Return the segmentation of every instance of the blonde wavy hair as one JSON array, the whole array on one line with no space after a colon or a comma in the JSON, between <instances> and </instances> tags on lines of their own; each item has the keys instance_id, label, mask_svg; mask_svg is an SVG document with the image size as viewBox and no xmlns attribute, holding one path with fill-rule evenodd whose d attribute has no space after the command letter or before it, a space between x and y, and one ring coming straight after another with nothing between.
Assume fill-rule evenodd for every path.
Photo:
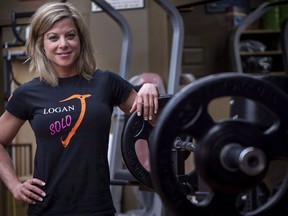
<instances>
[{"instance_id":1,"label":"blonde wavy hair","mask_svg":"<svg viewBox=\"0 0 288 216\"><path fill-rule=\"evenodd\" d=\"M55 71L52 66L51 62L49 60L46 56L44 52L43 38L45 33L50 30L54 23L61 20L65 18L73 18L75 25L77 29L80 40L80 54L77 60L77 70L79 75L88 80L92 79L92 76L95 71L96 67L96 60L91 38L87 27L81 15L71 3L50 2L43 5L38 9L31 19L29 36L26 43L27 49L27 53L30 59L30 64L29 71L38 73L41 80L54 87L58 85L58 78Z\"/></svg>"}]
</instances>

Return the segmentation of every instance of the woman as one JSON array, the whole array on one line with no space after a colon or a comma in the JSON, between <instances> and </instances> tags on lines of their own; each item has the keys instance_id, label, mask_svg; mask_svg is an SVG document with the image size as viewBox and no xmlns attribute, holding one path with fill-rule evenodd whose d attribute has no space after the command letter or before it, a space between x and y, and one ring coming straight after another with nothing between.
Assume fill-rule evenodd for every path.
<instances>
[{"instance_id":1,"label":"woman","mask_svg":"<svg viewBox=\"0 0 288 216\"><path fill-rule=\"evenodd\" d=\"M27 52L30 59L30 70L38 73L39 77L32 80L16 89L11 96L4 113L0 118L0 177L15 198L29 203L28 216L62 215L95 216L109 216L115 214L109 187L110 178L107 158L108 140L113 107L117 105L127 114L136 111L148 121L158 109L158 91L155 85L145 84L137 93L129 83L114 73L97 69L91 42L87 28L79 13L70 3L47 3L36 11L31 21L30 34L27 43ZM33 178L21 183L16 175L11 160L4 147L11 142L23 124L28 119L35 134L37 146L35 157Z\"/></svg>"}]
</instances>

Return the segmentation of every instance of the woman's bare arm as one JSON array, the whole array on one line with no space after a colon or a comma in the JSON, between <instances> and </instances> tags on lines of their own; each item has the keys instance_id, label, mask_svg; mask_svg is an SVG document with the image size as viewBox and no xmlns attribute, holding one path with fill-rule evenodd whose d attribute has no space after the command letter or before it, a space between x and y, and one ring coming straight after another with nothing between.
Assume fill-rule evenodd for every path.
<instances>
[{"instance_id":1,"label":"woman's bare arm","mask_svg":"<svg viewBox=\"0 0 288 216\"><path fill-rule=\"evenodd\" d=\"M35 199L36 200L42 201L42 196L46 193L37 187L37 185L43 186L44 183L38 179L30 179L23 183L21 182L16 174L11 158L6 150L5 146L10 144L15 137L21 127L25 121L21 120L17 118L8 112L6 110L0 118L0 177L1 179L16 199L25 201L31 204L35 203Z\"/></svg>"}]
</instances>

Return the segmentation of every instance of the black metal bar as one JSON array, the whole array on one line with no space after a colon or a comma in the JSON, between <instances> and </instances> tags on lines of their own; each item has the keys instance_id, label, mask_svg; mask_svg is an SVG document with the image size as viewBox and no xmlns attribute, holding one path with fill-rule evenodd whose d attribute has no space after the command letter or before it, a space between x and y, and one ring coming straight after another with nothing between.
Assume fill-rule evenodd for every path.
<instances>
[{"instance_id":1,"label":"black metal bar","mask_svg":"<svg viewBox=\"0 0 288 216\"><path fill-rule=\"evenodd\" d=\"M17 19L22 18L29 18L33 16L35 12L18 12L12 11L12 21L16 22Z\"/></svg>"},{"instance_id":2,"label":"black metal bar","mask_svg":"<svg viewBox=\"0 0 288 216\"><path fill-rule=\"evenodd\" d=\"M218 0L196 0L194 1L189 3L185 3L175 7L179 8L177 9L181 9L189 7L194 7L196 6L205 4L211 2L220 1Z\"/></svg>"},{"instance_id":3,"label":"black metal bar","mask_svg":"<svg viewBox=\"0 0 288 216\"><path fill-rule=\"evenodd\" d=\"M7 101L9 97L11 94L11 73L9 72L11 68L11 61L6 58L6 60L5 58L2 65L3 73L2 75L3 79L3 97L4 101ZM2 108L4 109L4 107ZM4 112L4 110L2 111Z\"/></svg>"},{"instance_id":4,"label":"black metal bar","mask_svg":"<svg viewBox=\"0 0 288 216\"><path fill-rule=\"evenodd\" d=\"M26 42L26 40L22 38L21 37L18 31L17 32L17 27L19 27L19 24L17 23L17 19L20 19L29 18L33 16L34 12L23 12L19 13L19 12L12 11L11 16L12 23L11 24L13 33L19 43L20 42L23 46Z\"/></svg>"},{"instance_id":5,"label":"black metal bar","mask_svg":"<svg viewBox=\"0 0 288 216\"><path fill-rule=\"evenodd\" d=\"M284 69L287 76L288 74L288 18L287 16L282 26L281 27L281 43L283 55L283 61ZM287 15L288 16L288 13Z\"/></svg>"}]
</instances>

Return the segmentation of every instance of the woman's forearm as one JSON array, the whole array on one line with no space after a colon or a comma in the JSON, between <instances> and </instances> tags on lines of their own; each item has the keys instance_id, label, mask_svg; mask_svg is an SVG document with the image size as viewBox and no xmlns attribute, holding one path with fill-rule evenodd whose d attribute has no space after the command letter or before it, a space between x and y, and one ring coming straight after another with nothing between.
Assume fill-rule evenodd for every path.
<instances>
[{"instance_id":1,"label":"woman's forearm","mask_svg":"<svg viewBox=\"0 0 288 216\"><path fill-rule=\"evenodd\" d=\"M16 185L21 183L19 179L16 174L11 158L8 153L7 151L1 143L0 146L0 177L3 182L13 195L13 189L14 189Z\"/></svg>"}]
</instances>

